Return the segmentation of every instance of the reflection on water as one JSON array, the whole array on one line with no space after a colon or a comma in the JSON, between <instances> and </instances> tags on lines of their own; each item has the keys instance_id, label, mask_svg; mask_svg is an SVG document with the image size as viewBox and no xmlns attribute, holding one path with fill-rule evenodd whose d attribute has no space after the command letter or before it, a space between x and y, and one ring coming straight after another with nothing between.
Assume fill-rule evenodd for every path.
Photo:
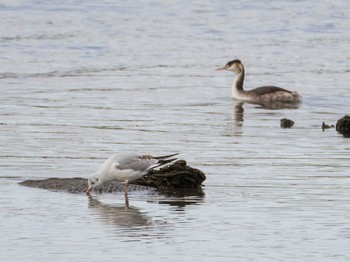
<instances>
[{"instance_id":1,"label":"reflection on water","mask_svg":"<svg viewBox=\"0 0 350 262\"><path fill-rule=\"evenodd\" d=\"M266 109L278 110L289 109L297 109L300 107L300 103L299 105L295 104L281 103L271 103L263 105L264 104L259 104L244 102L236 100L233 99L232 106L232 117L235 123L235 126L242 126L244 119L244 103L249 104L257 106L257 108Z\"/></svg>"},{"instance_id":2,"label":"reflection on water","mask_svg":"<svg viewBox=\"0 0 350 262\"><path fill-rule=\"evenodd\" d=\"M103 203L89 195L88 200L88 206L97 212L102 222L109 225L114 225L120 227L133 227L148 226L152 225L151 219L140 212L138 208L127 205L109 204Z\"/></svg>"},{"instance_id":3,"label":"reflection on water","mask_svg":"<svg viewBox=\"0 0 350 262\"><path fill-rule=\"evenodd\" d=\"M203 204L204 202L202 198L188 198L182 197L184 198L179 197L175 198L173 197L169 197L167 198L161 199L156 202L156 203L163 204L180 208L183 208L189 205L194 205ZM154 203L155 203L155 201L151 201Z\"/></svg>"},{"instance_id":4,"label":"reflection on water","mask_svg":"<svg viewBox=\"0 0 350 262\"><path fill-rule=\"evenodd\" d=\"M232 103L233 111L232 109L232 114L235 126L239 127L242 126L244 119L244 107L243 109L244 102L239 101L235 100L234 99Z\"/></svg>"},{"instance_id":5,"label":"reflection on water","mask_svg":"<svg viewBox=\"0 0 350 262\"><path fill-rule=\"evenodd\" d=\"M202 198L206 195L205 194L203 187L199 187L201 188L175 188L170 190L166 192L162 192L163 194L167 196L182 197L195 197Z\"/></svg>"},{"instance_id":6,"label":"reflection on water","mask_svg":"<svg viewBox=\"0 0 350 262\"><path fill-rule=\"evenodd\" d=\"M275 102L273 103L269 103L255 104L261 106L262 108L269 109L277 110L290 109L297 109L302 105L300 104L285 103L279 102Z\"/></svg>"},{"instance_id":7,"label":"reflection on water","mask_svg":"<svg viewBox=\"0 0 350 262\"><path fill-rule=\"evenodd\" d=\"M190 188L185 188L181 189L177 189L170 191L172 192L165 193L165 197L160 198L157 202L157 203L162 204L166 204L171 206L184 207L188 205L194 205L203 204L204 202L204 198L205 196L203 188L194 189Z\"/></svg>"}]
</instances>

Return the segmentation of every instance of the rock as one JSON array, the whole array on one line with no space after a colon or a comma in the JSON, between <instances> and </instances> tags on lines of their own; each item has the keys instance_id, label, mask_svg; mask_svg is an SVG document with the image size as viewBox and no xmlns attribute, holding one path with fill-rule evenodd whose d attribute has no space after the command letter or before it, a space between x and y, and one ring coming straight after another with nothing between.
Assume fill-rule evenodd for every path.
<instances>
[{"instance_id":1,"label":"rock","mask_svg":"<svg viewBox=\"0 0 350 262\"><path fill-rule=\"evenodd\" d=\"M336 130L340 133L345 137L350 137L350 117L349 115L345 115L345 116L338 120L336 124Z\"/></svg>"},{"instance_id":2,"label":"rock","mask_svg":"<svg viewBox=\"0 0 350 262\"><path fill-rule=\"evenodd\" d=\"M160 192L164 193L168 193L177 189L189 188L194 189L200 188L200 187L206 178L205 174L201 171L193 168L187 165L186 161L182 160L179 160L169 166L166 166L157 170L152 170L146 175L142 178L134 181L134 185L135 184L157 188Z\"/></svg>"},{"instance_id":3,"label":"rock","mask_svg":"<svg viewBox=\"0 0 350 262\"><path fill-rule=\"evenodd\" d=\"M280 124L281 128L289 128L293 126L294 124L295 123L291 120L284 118L280 120Z\"/></svg>"},{"instance_id":4,"label":"rock","mask_svg":"<svg viewBox=\"0 0 350 262\"><path fill-rule=\"evenodd\" d=\"M158 170L152 170L142 178L131 182L129 186L129 191L144 190L152 190L157 189L160 193L175 194L193 194L198 195L203 194L202 189L202 184L206 178L205 174L201 171L187 165L186 161L182 160L178 160L171 165L162 168ZM87 179L83 178L51 178L43 180L27 180L20 183L21 185L51 190L54 191L65 191L71 193L85 193L87 189ZM109 182L97 189L101 193L105 193L117 191L123 191L123 184L116 182Z\"/></svg>"},{"instance_id":5,"label":"rock","mask_svg":"<svg viewBox=\"0 0 350 262\"><path fill-rule=\"evenodd\" d=\"M86 178L81 178L78 177L74 178L52 178L41 180L26 180L18 183L25 186L38 188L45 189L53 191L64 191L70 193L85 193L87 189L87 183L88 183ZM104 193L118 191L123 191L123 184L115 182L109 182L100 187L98 191L101 193ZM129 188L130 191L134 190L133 191L145 189L150 189L150 188L142 186L130 185Z\"/></svg>"}]
</instances>

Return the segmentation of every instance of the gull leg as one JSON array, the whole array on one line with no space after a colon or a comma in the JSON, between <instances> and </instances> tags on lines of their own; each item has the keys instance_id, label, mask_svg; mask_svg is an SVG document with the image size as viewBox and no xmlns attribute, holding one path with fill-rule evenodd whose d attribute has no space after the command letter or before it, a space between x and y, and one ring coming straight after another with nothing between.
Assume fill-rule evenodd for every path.
<instances>
[{"instance_id":1,"label":"gull leg","mask_svg":"<svg viewBox=\"0 0 350 262\"><path fill-rule=\"evenodd\" d=\"M128 193L128 189L129 181L127 180L124 186L125 203L125 207L128 208L129 206Z\"/></svg>"},{"instance_id":2,"label":"gull leg","mask_svg":"<svg viewBox=\"0 0 350 262\"><path fill-rule=\"evenodd\" d=\"M129 207L129 202L128 197L129 196L125 195L125 209L128 209Z\"/></svg>"},{"instance_id":3,"label":"gull leg","mask_svg":"<svg viewBox=\"0 0 350 262\"><path fill-rule=\"evenodd\" d=\"M124 186L124 193L126 197L128 194L128 188L129 182L127 179Z\"/></svg>"}]
</instances>

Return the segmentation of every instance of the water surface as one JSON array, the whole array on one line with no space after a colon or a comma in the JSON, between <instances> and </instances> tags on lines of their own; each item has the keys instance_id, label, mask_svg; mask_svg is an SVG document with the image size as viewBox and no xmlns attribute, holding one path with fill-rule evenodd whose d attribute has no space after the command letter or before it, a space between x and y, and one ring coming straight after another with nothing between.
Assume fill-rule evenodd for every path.
<instances>
[{"instance_id":1,"label":"water surface","mask_svg":"<svg viewBox=\"0 0 350 262\"><path fill-rule=\"evenodd\" d=\"M350 4L345 1L271 1L267 4L256 1L204 1L190 3L186 1L154 2L74 1L4 1L0 6L1 22L0 95L0 185L2 196L0 203L1 254L6 261L114 261L121 258L130 261L346 261L350 260L349 187L349 141L333 129L321 131L322 121L332 125L349 110L349 20ZM134 151L156 155L176 152L192 166L200 169L207 174L203 196L165 196L146 191L130 192L130 209L125 209L123 194L96 195L91 199L81 193L76 195L23 187L16 183L25 179L57 177L89 177L110 154L122 151ZM300 92L305 100L299 109L272 110L231 100L233 74L213 71L235 57L241 59L246 68L246 89L270 83ZM286 117L296 122L292 129L280 129L279 120Z\"/></svg>"}]
</instances>

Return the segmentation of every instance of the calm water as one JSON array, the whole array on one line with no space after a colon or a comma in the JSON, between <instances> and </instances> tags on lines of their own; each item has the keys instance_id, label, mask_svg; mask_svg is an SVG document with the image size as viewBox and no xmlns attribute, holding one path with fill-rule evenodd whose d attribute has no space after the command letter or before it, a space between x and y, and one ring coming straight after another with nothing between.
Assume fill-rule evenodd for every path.
<instances>
[{"instance_id":1,"label":"calm water","mask_svg":"<svg viewBox=\"0 0 350 262\"><path fill-rule=\"evenodd\" d=\"M350 143L333 129L321 131L322 122L333 124L349 111L350 5L348 1L256 1L133 1L5 1L0 4L0 85L0 187L2 194L0 201L1 258L6 261L139 261L349 261L350 229ZM18 186L18 182L29 178L70 177L87 177L98 168L104 158L121 151L134 151L153 154L180 152L183 159L206 173L205 196L169 197L146 191L130 192L130 209L124 209L123 193L98 195L90 199L83 194L74 195ZM248 104L241 104L231 99L232 73L213 71L235 57L241 59L247 68L246 88L272 84L298 91L305 98L300 109L271 110ZM280 129L279 120L285 117L295 121L293 129Z\"/></svg>"}]
</instances>

